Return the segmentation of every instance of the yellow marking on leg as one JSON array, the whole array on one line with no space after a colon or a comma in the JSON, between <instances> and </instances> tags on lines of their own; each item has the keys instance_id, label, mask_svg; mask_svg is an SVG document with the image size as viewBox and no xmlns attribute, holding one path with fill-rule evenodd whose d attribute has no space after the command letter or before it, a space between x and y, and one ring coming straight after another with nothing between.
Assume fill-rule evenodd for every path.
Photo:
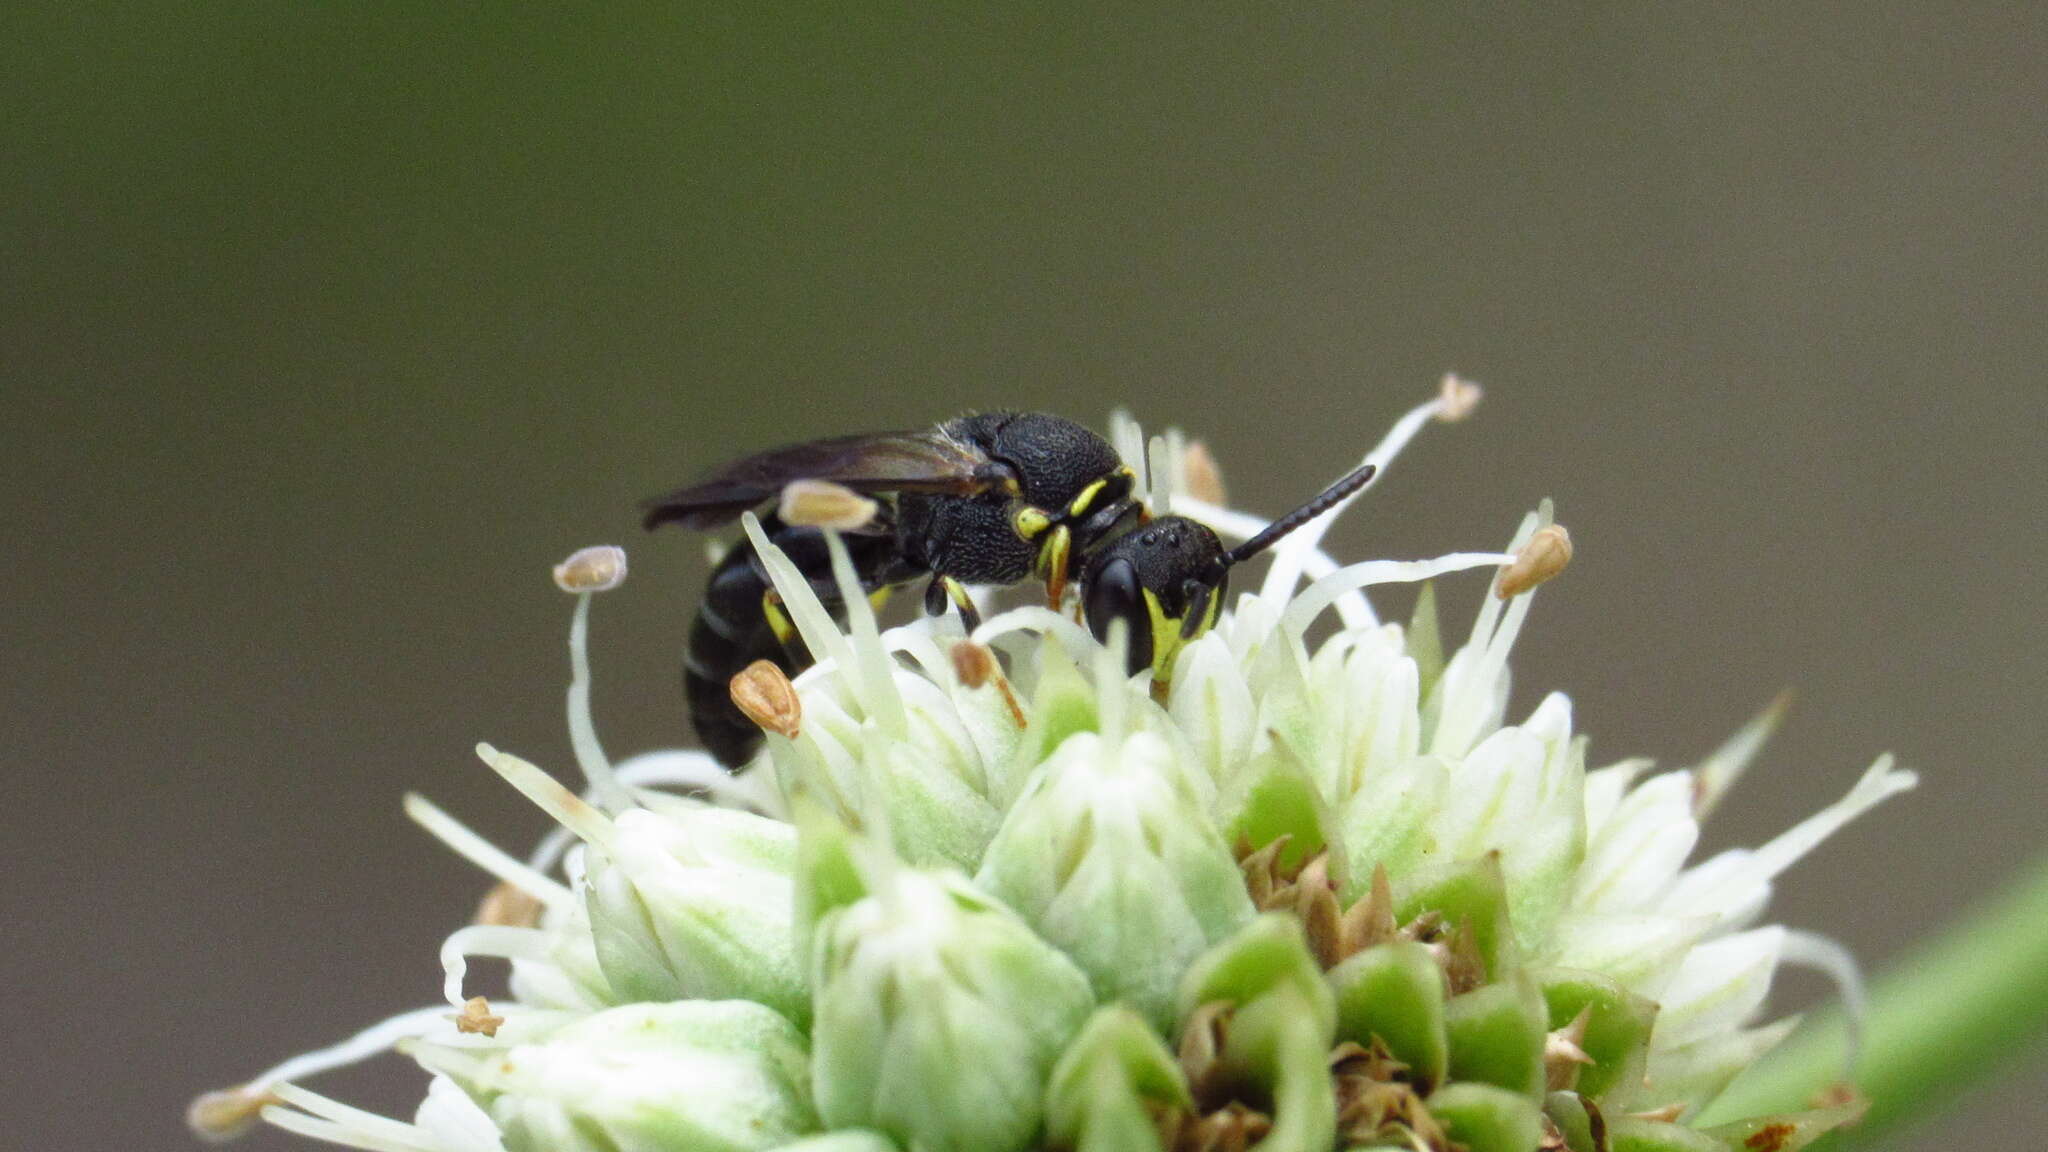
<instances>
[{"instance_id":1,"label":"yellow marking on leg","mask_svg":"<svg viewBox=\"0 0 2048 1152\"><path fill-rule=\"evenodd\" d=\"M1045 583L1049 607L1056 611L1060 608L1068 580L1068 572L1071 559L1072 531L1064 524L1051 533L1038 552L1036 568Z\"/></svg>"},{"instance_id":2,"label":"yellow marking on leg","mask_svg":"<svg viewBox=\"0 0 2048 1152\"><path fill-rule=\"evenodd\" d=\"M783 609L780 597L772 588L763 593L762 602L762 612L778 642L787 645L796 635L796 630L792 622Z\"/></svg>"}]
</instances>

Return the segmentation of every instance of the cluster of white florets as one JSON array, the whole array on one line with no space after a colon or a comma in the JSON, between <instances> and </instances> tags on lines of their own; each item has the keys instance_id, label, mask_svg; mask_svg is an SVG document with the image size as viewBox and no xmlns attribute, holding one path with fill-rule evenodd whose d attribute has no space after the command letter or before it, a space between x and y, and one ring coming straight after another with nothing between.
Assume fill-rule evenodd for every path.
<instances>
[{"instance_id":1,"label":"cluster of white florets","mask_svg":"<svg viewBox=\"0 0 2048 1152\"><path fill-rule=\"evenodd\" d=\"M591 595L624 579L623 552L592 549L556 573L576 594L568 723L587 787L579 793L516 757L483 746L484 761L561 825L528 860L513 859L417 796L407 812L501 883L483 915L443 946L447 1006L412 1011L194 1105L197 1129L226 1135L254 1118L353 1147L414 1152L741 1149L1191 1148L1223 1126L1274 1151L1331 1147L1361 1115L1342 1084L1378 1086L1384 1123L1419 1147L1483 1146L1524 1121L1571 1145L1572 1106L1655 1124L1689 1118L1791 1026L1757 1019L1781 963L1817 964L1856 988L1848 958L1825 939L1758 922L1777 876L1844 823L1915 781L1880 758L1843 799L1766 844L1687 864L1703 821L1752 758L1778 716L1771 709L1694 768L1656 773L1636 759L1589 771L1568 698L1553 692L1511 724L1508 656L1541 584L1571 557L1547 504L1524 519L1504 551L1339 566L1319 545L1341 506L1277 546L1269 573L1180 655L1169 686L1124 674L1122 655L1058 612L1034 606L994 614L968 637L949 619L883 630L858 593L842 626L752 522L747 527L817 664L790 683L771 671L736 680L735 695L766 732L762 756L737 777L687 750L609 763L591 723L586 645ZM1502 1041L1470 1022L1484 996L1566 972L1641 1033L1603 1055L1586 1021L1538 1020L1534 1085L1474 1070ZM1346 1035L1346 972L1410 955L1442 967L1443 984L1417 1018L1450 1012L1450 1063L1432 1073L1377 1032ZM1174 434L1148 442L1123 418L1114 439L1126 459L1147 461L1148 501L1245 539L1266 522L1223 506L1212 463ZM434 1076L411 1124L370 1116L299 1087L304 1076L396 1046ZM1466 639L1445 656L1429 586L1410 625L1380 622L1364 590L1477 569L1494 573ZM1426 422L1463 416L1477 391L1453 379L1365 457L1382 470ZM1202 1102L1203 1059L1271 1083L1225 1108ZM474 996L466 966L478 956L510 960L509 997ZM1430 897L1474 877L1500 894L1495 930L1464 896ZM1579 1065L1601 1067L1599 1090L1574 1093Z\"/></svg>"}]
</instances>

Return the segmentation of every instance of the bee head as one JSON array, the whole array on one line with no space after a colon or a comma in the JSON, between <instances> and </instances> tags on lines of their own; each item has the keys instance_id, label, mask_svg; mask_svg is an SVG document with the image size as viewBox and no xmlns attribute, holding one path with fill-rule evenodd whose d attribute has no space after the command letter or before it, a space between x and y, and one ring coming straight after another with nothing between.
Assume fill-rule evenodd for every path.
<instances>
[{"instance_id":1,"label":"bee head","mask_svg":"<svg viewBox=\"0 0 2048 1152\"><path fill-rule=\"evenodd\" d=\"M1263 552L1292 531L1325 512L1367 484L1377 469L1369 463L1351 472L1313 499L1232 550L1226 549L1211 528L1183 516L1160 516L1105 543L1091 553L1083 577L1083 611L1091 632L1106 643L1113 622L1123 620L1129 639L1127 670L1134 675L1149 667L1160 684L1167 680L1180 649L1212 628L1219 617L1232 567Z\"/></svg>"},{"instance_id":2,"label":"bee head","mask_svg":"<svg viewBox=\"0 0 2048 1152\"><path fill-rule=\"evenodd\" d=\"M1133 675L1149 666L1163 682L1182 644L1199 636L1213 625L1222 603L1228 575L1228 552L1208 526L1181 516L1163 516L1116 538L1093 554L1083 577L1083 612L1089 628L1098 638L1107 641L1112 623L1122 619L1128 630L1127 668Z\"/></svg>"}]
</instances>

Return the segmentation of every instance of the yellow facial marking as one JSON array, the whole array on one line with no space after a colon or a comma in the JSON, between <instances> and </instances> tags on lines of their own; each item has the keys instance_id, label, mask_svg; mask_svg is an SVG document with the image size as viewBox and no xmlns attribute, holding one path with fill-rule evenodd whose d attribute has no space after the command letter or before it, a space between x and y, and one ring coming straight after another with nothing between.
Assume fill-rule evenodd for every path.
<instances>
[{"instance_id":1,"label":"yellow facial marking","mask_svg":"<svg viewBox=\"0 0 2048 1152\"><path fill-rule=\"evenodd\" d=\"M1147 609L1152 640L1152 665L1155 683L1162 684L1168 681L1179 652L1193 640L1198 639L1212 629L1220 616L1222 596L1210 595L1204 609L1202 619L1193 636L1184 638L1182 634L1185 617L1169 617L1158 596L1151 589L1143 589L1142 593Z\"/></svg>"}]
</instances>

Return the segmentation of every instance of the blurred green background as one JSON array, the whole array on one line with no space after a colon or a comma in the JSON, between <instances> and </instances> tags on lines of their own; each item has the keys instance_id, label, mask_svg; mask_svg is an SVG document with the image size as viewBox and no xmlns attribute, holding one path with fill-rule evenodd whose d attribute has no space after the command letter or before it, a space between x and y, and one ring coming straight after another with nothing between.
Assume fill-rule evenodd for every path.
<instances>
[{"instance_id":1,"label":"blurred green background","mask_svg":"<svg viewBox=\"0 0 2048 1152\"><path fill-rule=\"evenodd\" d=\"M634 578L596 606L597 709L615 754L684 740L676 661L702 569L699 539L638 534L632 504L729 455L787 439L930 422L975 406L1035 406L1098 422L1117 404L1208 438L1241 505L1275 512L1340 471L1448 368L1489 386L1472 423L1430 431L1334 537L1344 554L1409 557L1497 544L1538 496L1555 495L1580 552L1520 643L1518 711L1552 685L1571 692L1598 759L1699 756L1785 685L1801 693L1792 722L1709 832L1709 849L1764 838L1840 794L1876 752L1895 748L1928 782L1831 844L1780 889L1779 918L1841 936L1875 967L2041 846L2048 624L2036 590L2048 558L2048 329L2044 329L2048 18L2038 6L1884 3L1390 8L1370 3L1007 9L130 3L0 15L0 316L4 756L6 1143L28 1149L182 1148L185 1099L438 992L435 948L484 885L398 814L401 790L417 786L510 846L544 823L468 753L482 737L566 771L564 598L546 567L584 543L627 544ZM2048 1114L2041 1052L1958 1114L1970 1148L2030 1148ZM407 1111L418 1082L395 1063L325 1081L339 1095ZM1442 589L1455 627L1481 592L1476 577ZM1821 991L1791 978L1788 1007Z\"/></svg>"}]
</instances>

